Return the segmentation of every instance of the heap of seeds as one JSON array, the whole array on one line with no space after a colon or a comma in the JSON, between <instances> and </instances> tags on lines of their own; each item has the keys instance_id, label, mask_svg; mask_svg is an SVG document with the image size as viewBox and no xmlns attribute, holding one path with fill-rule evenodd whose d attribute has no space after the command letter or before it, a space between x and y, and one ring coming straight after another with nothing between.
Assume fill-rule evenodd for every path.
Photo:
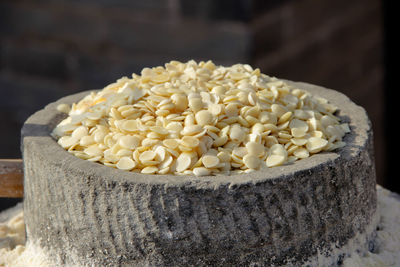
<instances>
[{"instance_id":1,"label":"heap of seeds","mask_svg":"<svg viewBox=\"0 0 400 267\"><path fill-rule=\"evenodd\" d=\"M324 99L289 85L283 81L266 75L248 65L237 64L230 67L216 66L211 61L201 62L190 61L186 63L172 61L163 67L143 68L141 75L133 74L131 78L124 77L109 85L99 92L93 92L71 107L65 104L59 105L58 109L70 115L53 130L53 135L61 146L79 158L100 163L123 170L148 174L159 174L194 175L198 176L249 172L265 167L273 167L303 159L321 151L330 151L344 146L343 137L350 130L347 123L340 123L339 118L333 115L337 108Z\"/></svg>"}]
</instances>

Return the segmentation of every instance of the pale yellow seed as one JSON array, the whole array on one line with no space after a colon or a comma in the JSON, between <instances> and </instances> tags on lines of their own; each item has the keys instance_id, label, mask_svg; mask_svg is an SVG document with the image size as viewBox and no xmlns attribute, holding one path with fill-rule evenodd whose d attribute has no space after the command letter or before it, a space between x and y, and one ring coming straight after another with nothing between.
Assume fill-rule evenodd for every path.
<instances>
[{"instance_id":1,"label":"pale yellow seed","mask_svg":"<svg viewBox=\"0 0 400 267\"><path fill-rule=\"evenodd\" d=\"M246 166L247 167L251 169L258 169L261 162L259 158L257 156L248 154L243 157L243 162Z\"/></svg>"},{"instance_id":2,"label":"pale yellow seed","mask_svg":"<svg viewBox=\"0 0 400 267\"><path fill-rule=\"evenodd\" d=\"M317 153L321 151L328 143L328 141L319 137L312 137L308 139L306 146L307 150L311 153Z\"/></svg>"},{"instance_id":3,"label":"pale yellow seed","mask_svg":"<svg viewBox=\"0 0 400 267\"><path fill-rule=\"evenodd\" d=\"M229 162L231 157L230 154L224 151L220 152L217 155L217 156L220 160L222 162Z\"/></svg>"},{"instance_id":4,"label":"pale yellow seed","mask_svg":"<svg viewBox=\"0 0 400 267\"><path fill-rule=\"evenodd\" d=\"M192 162L192 160L189 154L187 153L181 153L177 159L176 164L176 171L178 172L182 172L188 169L190 166Z\"/></svg>"},{"instance_id":5,"label":"pale yellow seed","mask_svg":"<svg viewBox=\"0 0 400 267\"><path fill-rule=\"evenodd\" d=\"M117 168L123 170L131 170L136 167L136 162L131 159L130 157L122 157L118 162L116 165Z\"/></svg>"},{"instance_id":6,"label":"pale yellow seed","mask_svg":"<svg viewBox=\"0 0 400 267\"><path fill-rule=\"evenodd\" d=\"M238 110L237 105L236 103L232 103L228 104L225 108L225 112L228 117L232 117L237 115L238 114Z\"/></svg>"},{"instance_id":7,"label":"pale yellow seed","mask_svg":"<svg viewBox=\"0 0 400 267\"><path fill-rule=\"evenodd\" d=\"M170 168L168 167L161 169L157 172L160 174L167 174L170 170Z\"/></svg>"},{"instance_id":8,"label":"pale yellow seed","mask_svg":"<svg viewBox=\"0 0 400 267\"><path fill-rule=\"evenodd\" d=\"M302 146L306 144L307 143L307 139L297 138L293 138L290 140L294 145L301 146Z\"/></svg>"},{"instance_id":9,"label":"pale yellow seed","mask_svg":"<svg viewBox=\"0 0 400 267\"><path fill-rule=\"evenodd\" d=\"M216 147L218 147L222 146L226 144L228 140L229 139L227 135L223 135L225 136L217 137L214 141L213 146Z\"/></svg>"},{"instance_id":10,"label":"pale yellow seed","mask_svg":"<svg viewBox=\"0 0 400 267\"><path fill-rule=\"evenodd\" d=\"M280 155L286 158L287 156L287 152L284 147L283 145L279 144L274 144L269 150L269 154L272 155Z\"/></svg>"},{"instance_id":11,"label":"pale yellow seed","mask_svg":"<svg viewBox=\"0 0 400 267\"><path fill-rule=\"evenodd\" d=\"M144 152L140 154L139 158L140 162L148 161L152 161L156 156L156 153L152 151L144 151Z\"/></svg>"},{"instance_id":12,"label":"pale yellow seed","mask_svg":"<svg viewBox=\"0 0 400 267\"><path fill-rule=\"evenodd\" d=\"M163 145L171 149L174 149L178 147L179 146L179 142L175 139L166 139L164 140L163 141Z\"/></svg>"},{"instance_id":13,"label":"pale yellow seed","mask_svg":"<svg viewBox=\"0 0 400 267\"><path fill-rule=\"evenodd\" d=\"M195 118L198 124L202 126L209 125L212 123L213 119L213 115L207 110L201 110L195 114Z\"/></svg>"},{"instance_id":14,"label":"pale yellow seed","mask_svg":"<svg viewBox=\"0 0 400 267\"><path fill-rule=\"evenodd\" d=\"M198 167L193 169L193 174L197 176L206 176L211 174L211 171L209 169L202 167Z\"/></svg>"},{"instance_id":15,"label":"pale yellow seed","mask_svg":"<svg viewBox=\"0 0 400 267\"><path fill-rule=\"evenodd\" d=\"M146 174L153 174L157 172L158 170L159 169L155 166L148 166L144 168L141 171L141 173Z\"/></svg>"},{"instance_id":16,"label":"pale yellow seed","mask_svg":"<svg viewBox=\"0 0 400 267\"><path fill-rule=\"evenodd\" d=\"M198 125L192 125L188 126L185 126L181 132L182 135L194 135L199 133L203 131L203 130L202 126Z\"/></svg>"},{"instance_id":17,"label":"pale yellow seed","mask_svg":"<svg viewBox=\"0 0 400 267\"><path fill-rule=\"evenodd\" d=\"M210 105L208 109L211 114L215 116L217 116L221 113L223 109L223 105L217 104L214 104Z\"/></svg>"},{"instance_id":18,"label":"pale yellow seed","mask_svg":"<svg viewBox=\"0 0 400 267\"><path fill-rule=\"evenodd\" d=\"M127 120L123 122L121 126L121 129L129 132L134 132L139 130L138 127L137 121L135 120Z\"/></svg>"},{"instance_id":19,"label":"pale yellow seed","mask_svg":"<svg viewBox=\"0 0 400 267\"><path fill-rule=\"evenodd\" d=\"M292 116L292 112L289 111L285 113L279 118L278 123L279 124L281 124L287 122L291 117Z\"/></svg>"},{"instance_id":20,"label":"pale yellow seed","mask_svg":"<svg viewBox=\"0 0 400 267\"><path fill-rule=\"evenodd\" d=\"M197 147L199 144L199 139L196 138L191 136L184 136L181 140L181 144L187 147L192 148Z\"/></svg>"},{"instance_id":21,"label":"pale yellow seed","mask_svg":"<svg viewBox=\"0 0 400 267\"><path fill-rule=\"evenodd\" d=\"M217 166L220 162L219 158L217 156L211 155L206 155L202 157L202 161L203 165L207 168L212 168Z\"/></svg>"},{"instance_id":22,"label":"pale yellow seed","mask_svg":"<svg viewBox=\"0 0 400 267\"><path fill-rule=\"evenodd\" d=\"M58 141L58 142L62 147L66 149L77 144L79 142L76 138L69 136L65 136L61 137Z\"/></svg>"},{"instance_id":23,"label":"pale yellow seed","mask_svg":"<svg viewBox=\"0 0 400 267\"><path fill-rule=\"evenodd\" d=\"M141 140L138 137L134 136L123 136L119 138L118 143L120 146L129 149L133 149L137 148L140 144Z\"/></svg>"},{"instance_id":24,"label":"pale yellow seed","mask_svg":"<svg viewBox=\"0 0 400 267\"><path fill-rule=\"evenodd\" d=\"M154 127L150 127L150 129L151 131L156 133L160 135L167 135L169 133L168 130L162 127L158 126L152 126Z\"/></svg>"},{"instance_id":25,"label":"pale yellow seed","mask_svg":"<svg viewBox=\"0 0 400 267\"><path fill-rule=\"evenodd\" d=\"M80 145L83 146L87 146L91 145L95 143L95 141L93 137L94 136L83 136L80 140Z\"/></svg>"},{"instance_id":26,"label":"pale yellow seed","mask_svg":"<svg viewBox=\"0 0 400 267\"><path fill-rule=\"evenodd\" d=\"M95 145L92 145L84 149L84 152L90 156L92 157L101 156L103 155L103 150L100 149L97 144L93 144Z\"/></svg>"},{"instance_id":27,"label":"pale yellow seed","mask_svg":"<svg viewBox=\"0 0 400 267\"><path fill-rule=\"evenodd\" d=\"M286 113L287 111L284 107L278 104L272 104L271 107L272 112L278 117L280 117Z\"/></svg>"},{"instance_id":28,"label":"pale yellow seed","mask_svg":"<svg viewBox=\"0 0 400 267\"><path fill-rule=\"evenodd\" d=\"M236 142L241 142L243 141L245 137L245 133L241 128L241 127L237 125L233 125L235 126L231 127L229 135L232 140Z\"/></svg>"},{"instance_id":29,"label":"pale yellow seed","mask_svg":"<svg viewBox=\"0 0 400 267\"><path fill-rule=\"evenodd\" d=\"M284 162L285 164L286 158L284 156L280 155L271 155L267 157L266 163L267 167L272 167L282 165Z\"/></svg>"},{"instance_id":30,"label":"pale yellow seed","mask_svg":"<svg viewBox=\"0 0 400 267\"><path fill-rule=\"evenodd\" d=\"M232 154L237 156L241 158L242 158L247 154L248 154L247 148L245 147L236 147L232 150Z\"/></svg>"},{"instance_id":31,"label":"pale yellow seed","mask_svg":"<svg viewBox=\"0 0 400 267\"><path fill-rule=\"evenodd\" d=\"M160 168L160 170L168 167L172 164L173 160L173 158L170 154L166 154L165 159L161 162L160 163L158 167Z\"/></svg>"},{"instance_id":32,"label":"pale yellow seed","mask_svg":"<svg viewBox=\"0 0 400 267\"><path fill-rule=\"evenodd\" d=\"M250 142L246 143L246 148L249 155L253 155L257 157L262 156L262 155L264 152L264 146L258 143L254 142Z\"/></svg>"},{"instance_id":33,"label":"pale yellow seed","mask_svg":"<svg viewBox=\"0 0 400 267\"><path fill-rule=\"evenodd\" d=\"M303 159L309 157L309 151L307 149L303 148L297 148L294 152L293 150L293 154L295 157Z\"/></svg>"},{"instance_id":34,"label":"pale yellow seed","mask_svg":"<svg viewBox=\"0 0 400 267\"><path fill-rule=\"evenodd\" d=\"M80 126L74 130L71 135L71 137L75 138L76 139L81 139L83 137L88 135L88 131L87 127L83 126Z\"/></svg>"},{"instance_id":35,"label":"pale yellow seed","mask_svg":"<svg viewBox=\"0 0 400 267\"><path fill-rule=\"evenodd\" d=\"M195 112L196 112L200 111L203 107L203 103L201 99L202 98L193 98L189 99L189 107Z\"/></svg>"}]
</instances>

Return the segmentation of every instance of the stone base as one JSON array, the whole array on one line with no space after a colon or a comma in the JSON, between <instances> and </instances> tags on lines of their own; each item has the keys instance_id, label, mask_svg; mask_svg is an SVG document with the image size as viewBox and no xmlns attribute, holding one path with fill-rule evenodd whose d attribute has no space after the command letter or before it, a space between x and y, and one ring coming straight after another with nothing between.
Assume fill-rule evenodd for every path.
<instances>
[{"instance_id":1,"label":"stone base","mask_svg":"<svg viewBox=\"0 0 400 267\"><path fill-rule=\"evenodd\" d=\"M362 237L368 239L372 238L376 220L376 188L371 125L363 108L357 106L345 96L335 91L304 83L291 83L296 86L327 99L340 108L339 117L350 124L351 132L344 137L347 146L335 152L317 154L289 165L277 167L244 175L204 177L161 175L148 175L126 172L77 158L64 150L48 134L63 117L55 108L60 103L72 103L82 98L87 92L63 98L31 116L24 125L22 132L25 179L25 197L24 206L28 240L39 243L42 248L52 251L51 258L59 266L79 265L86 266L274 266L305 263L321 253L334 253L332 246L339 249Z\"/></svg>"}]
</instances>

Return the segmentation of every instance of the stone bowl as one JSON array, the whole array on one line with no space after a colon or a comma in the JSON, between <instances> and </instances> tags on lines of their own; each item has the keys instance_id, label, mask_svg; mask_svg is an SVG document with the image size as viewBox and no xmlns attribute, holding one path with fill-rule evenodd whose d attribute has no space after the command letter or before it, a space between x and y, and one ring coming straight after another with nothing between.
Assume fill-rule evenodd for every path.
<instances>
[{"instance_id":1,"label":"stone bowl","mask_svg":"<svg viewBox=\"0 0 400 267\"><path fill-rule=\"evenodd\" d=\"M371 124L364 109L351 102L347 97L336 91L305 83L287 81L293 85L327 99L339 107L338 116L345 122L349 122L352 131L343 138L347 145L337 151L320 153L294 163L242 175L197 177L193 176L147 175L123 171L80 159L65 151L50 135L52 130L66 115L56 111L57 104L77 102L89 92L84 92L62 98L32 115L25 123L22 129L22 147L24 166L24 210L28 242L36 242L57 266L260 266L279 265L296 266L320 260L323 254L333 266L339 263L351 249L361 249L351 245L361 241L363 247L368 246L365 242L372 240L377 222L376 215L376 185Z\"/></svg>"}]
</instances>

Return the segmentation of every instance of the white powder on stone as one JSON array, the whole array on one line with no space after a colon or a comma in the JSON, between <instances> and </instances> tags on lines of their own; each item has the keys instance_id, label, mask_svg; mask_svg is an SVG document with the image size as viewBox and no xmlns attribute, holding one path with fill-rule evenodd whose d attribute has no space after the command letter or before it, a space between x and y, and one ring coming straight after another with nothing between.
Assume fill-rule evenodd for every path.
<instances>
[{"instance_id":1,"label":"white powder on stone","mask_svg":"<svg viewBox=\"0 0 400 267\"><path fill-rule=\"evenodd\" d=\"M372 252L360 253L355 252L351 256L344 259L343 264L344 267L366 267L370 266L373 267L400 266L400 196L393 193L377 185L378 193L378 202L379 222L377 232L376 246ZM23 226L23 220L22 205L18 204L15 208L0 213L0 267L50 267L51 265L46 258L43 252L37 245L29 243L25 244L25 230ZM323 259L318 259L315 266L321 266Z\"/></svg>"}]
</instances>

